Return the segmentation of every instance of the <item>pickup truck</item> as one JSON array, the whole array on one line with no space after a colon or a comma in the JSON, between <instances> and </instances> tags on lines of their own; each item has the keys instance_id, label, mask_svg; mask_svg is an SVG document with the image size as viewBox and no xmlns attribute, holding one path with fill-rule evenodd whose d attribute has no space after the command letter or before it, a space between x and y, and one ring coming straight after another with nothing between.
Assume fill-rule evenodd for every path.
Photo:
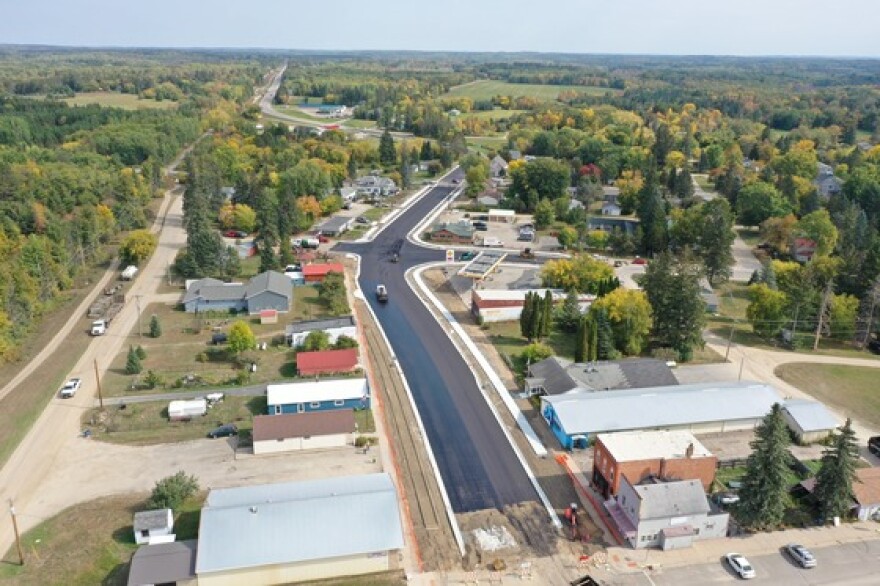
<instances>
[{"instance_id":1,"label":"pickup truck","mask_svg":"<svg viewBox=\"0 0 880 586\"><path fill-rule=\"evenodd\" d=\"M388 295L387 288L382 284L376 286L376 296L378 301L383 303L388 301Z\"/></svg>"},{"instance_id":2,"label":"pickup truck","mask_svg":"<svg viewBox=\"0 0 880 586\"><path fill-rule=\"evenodd\" d=\"M100 320L93 321L91 326L90 335L95 336L100 336L105 334L107 329L107 321L102 319Z\"/></svg>"},{"instance_id":3,"label":"pickup truck","mask_svg":"<svg viewBox=\"0 0 880 586\"><path fill-rule=\"evenodd\" d=\"M71 378L63 386L60 391L60 398L71 398L74 396L81 386L81 382L82 382L80 378Z\"/></svg>"}]
</instances>

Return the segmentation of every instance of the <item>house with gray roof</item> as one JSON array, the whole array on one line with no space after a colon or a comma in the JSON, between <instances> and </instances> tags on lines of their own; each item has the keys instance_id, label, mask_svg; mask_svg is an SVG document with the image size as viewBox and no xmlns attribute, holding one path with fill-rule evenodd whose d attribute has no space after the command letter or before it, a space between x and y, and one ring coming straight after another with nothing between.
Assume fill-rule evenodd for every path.
<instances>
[{"instance_id":1,"label":"house with gray roof","mask_svg":"<svg viewBox=\"0 0 880 586\"><path fill-rule=\"evenodd\" d=\"M833 168L829 165L821 162L817 164L817 175L813 183L817 190L820 196L826 199L841 193L843 184L841 180L835 176Z\"/></svg>"},{"instance_id":2,"label":"house with gray roof","mask_svg":"<svg viewBox=\"0 0 880 586\"><path fill-rule=\"evenodd\" d=\"M304 343L306 337L313 331L323 331L327 333L331 344L335 344L340 336L345 336L356 339L357 331L355 320L353 316L345 316L332 318L300 321L287 325L285 332L286 341L290 345L295 347Z\"/></svg>"},{"instance_id":3,"label":"house with gray roof","mask_svg":"<svg viewBox=\"0 0 880 586\"><path fill-rule=\"evenodd\" d=\"M729 519L728 513L713 513L701 481L689 479L669 482L653 479L641 484L634 484L625 475L617 495L604 504L618 532L632 548L639 549L657 546L664 550L690 547L695 540L726 537Z\"/></svg>"},{"instance_id":4,"label":"house with gray roof","mask_svg":"<svg viewBox=\"0 0 880 586\"><path fill-rule=\"evenodd\" d=\"M174 540L173 529L174 525L173 514L170 508L159 509L135 512L133 519L133 527L135 542L139 544L162 543Z\"/></svg>"},{"instance_id":5,"label":"house with gray roof","mask_svg":"<svg viewBox=\"0 0 880 586\"><path fill-rule=\"evenodd\" d=\"M497 155L489 162L490 175L493 177L498 178L506 176L508 167L508 163L503 158Z\"/></svg>"},{"instance_id":6,"label":"house with gray roof","mask_svg":"<svg viewBox=\"0 0 880 586\"><path fill-rule=\"evenodd\" d=\"M326 236L337 237L350 229L354 221L354 217L338 216L334 216L321 223L317 229L320 233Z\"/></svg>"},{"instance_id":7,"label":"house with gray roof","mask_svg":"<svg viewBox=\"0 0 880 586\"><path fill-rule=\"evenodd\" d=\"M365 197L390 196L396 194L399 190L394 181L386 177L381 177L371 174L366 176L358 178L356 182L357 194Z\"/></svg>"},{"instance_id":8,"label":"house with gray roof","mask_svg":"<svg viewBox=\"0 0 880 586\"><path fill-rule=\"evenodd\" d=\"M158 584L175 584L179 586L195 586L197 582L195 571L197 540L186 540L186 541L148 545L144 545L137 550L131 559L127 584L129 586L152 586Z\"/></svg>"},{"instance_id":9,"label":"house with gray roof","mask_svg":"<svg viewBox=\"0 0 880 586\"><path fill-rule=\"evenodd\" d=\"M403 532L397 492L387 472L355 476L345 476L298 482L255 485L211 490L201 511L196 569L199 586L213 586L233 584L281 584L316 581L343 576L354 576L399 570L402 565ZM332 520L344 518L343 525Z\"/></svg>"},{"instance_id":10,"label":"house with gray roof","mask_svg":"<svg viewBox=\"0 0 880 586\"><path fill-rule=\"evenodd\" d=\"M186 312L199 313L209 311L246 311L249 315L257 314L266 309L273 309L279 312L289 312L292 298L292 285L290 279L281 273L274 271L266 271L255 276L247 284L237 283L227 283L211 278L199 279L189 284L182 303Z\"/></svg>"},{"instance_id":11,"label":"house with gray roof","mask_svg":"<svg viewBox=\"0 0 880 586\"><path fill-rule=\"evenodd\" d=\"M559 395L578 388L594 391L602 391L678 385L677 381L669 366L663 361L650 358L637 358L612 361L602 361L587 363L576 363L561 357L553 356L529 366L525 386L526 393L530 395Z\"/></svg>"}]
</instances>

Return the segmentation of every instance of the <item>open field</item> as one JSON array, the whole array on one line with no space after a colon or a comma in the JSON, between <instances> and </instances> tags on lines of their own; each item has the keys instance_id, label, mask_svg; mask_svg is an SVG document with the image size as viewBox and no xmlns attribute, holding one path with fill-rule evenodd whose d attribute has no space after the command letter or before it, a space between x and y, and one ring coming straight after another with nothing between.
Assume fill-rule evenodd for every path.
<instances>
[{"instance_id":1,"label":"open field","mask_svg":"<svg viewBox=\"0 0 880 586\"><path fill-rule=\"evenodd\" d=\"M366 120L350 118L344 122L343 126L352 128L363 129L371 129L376 128L377 124L376 121L370 120Z\"/></svg>"},{"instance_id":2,"label":"open field","mask_svg":"<svg viewBox=\"0 0 880 586\"><path fill-rule=\"evenodd\" d=\"M294 105L276 105L274 107L276 111L282 114L305 120L316 122L321 122L329 124L339 123L339 119L333 119L326 117L315 116L306 112Z\"/></svg>"},{"instance_id":3,"label":"open field","mask_svg":"<svg viewBox=\"0 0 880 586\"><path fill-rule=\"evenodd\" d=\"M128 564L136 548L132 532L133 513L143 509L149 494L138 494L98 499L69 508L24 534L22 540L26 565L18 566L17 554L14 548L5 553L0 564L0 581L24 585L62 584L90 586L94 584L123 585L127 584ZM175 530L178 540L195 539L197 535L200 511L205 494L201 494L184 503L175 515Z\"/></svg>"},{"instance_id":4,"label":"open field","mask_svg":"<svg viewBox=\"0 0 880 586\"><path fill-rule=\"evenodd\" d=\"M841 411L848 416L875 427L880 427L880 396L877 392L878 372L876 368L826 364L791 363L779 366L775 371L777 376L817 399Z\"/></svg>"},{"instance_id":5,"label":"open field","mask_svg":"<svg viewBox=\"0 0 880 586\"><path fill-rule=\"evenodd\" d=\"M78 106L96 104L102 106L119 108L128 110L145 109L176 109L179 103L167 100L159 101L148 99L140 99L137 95L112 92L86 92L77 94L72 98L67 98L62 100L72 106Z\"/></svg>"},{"instance_id":6,"label":"open field","mask_svg":"<svg viewBox=\"0 0 880 586\"><path fill-rule=\"evenodd\" d=\"M608 88L584 86L530 84L518 84L499 81L482 80L451 88L447 93L442 95L441 98L461 97L469 97L475 100L488 100L497 95L519 97L531 97L546 101L557 100L559 93L565 91L573 91L586 94L602 96L608 92L619 93L618 91Z\"/></svg>"},{"instance_id":7,"label":"open field","mask_svg":"<svg viewBox=\"0 0 880 586\"><path fill-rule=\"evenodd\" d=\"M502 136L492 137L485 136L481 137L466 137L467 146L484 154L488 151L497 151L504 147L507 143L507 139Z\"/></svg>"},{"instance_id":8,"label":"open field","mask_svg":"<svg viewBox=\"0 0 880 586\"><path fill-rule=\"evenodd\" d=\"M467 113L461 114L460 118L474 118L482 120L501 120L509 118L515 115L524 113L527 111L525 110L493 109L495 110L488 110L474 111Z\"/></svg>"}]
</instances>

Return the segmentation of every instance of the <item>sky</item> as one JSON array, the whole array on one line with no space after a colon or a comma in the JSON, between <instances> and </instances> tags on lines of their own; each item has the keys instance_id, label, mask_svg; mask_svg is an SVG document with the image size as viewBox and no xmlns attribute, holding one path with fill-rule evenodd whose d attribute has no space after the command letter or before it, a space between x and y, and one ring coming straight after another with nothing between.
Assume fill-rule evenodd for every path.
<instances>
[{"instance_id":1,"label":"sky","mask_svg":"<svg viewBox=\"0 0 880 586\"><path fill-rule=\"evenodd\" d=\"M796 55L880 57L880 1L876 0L457 0L147 0L0 0L0 43L129 47L212 47L335 50L386 50L473 51L693 55Z\"/></svg>"}]
</instances>

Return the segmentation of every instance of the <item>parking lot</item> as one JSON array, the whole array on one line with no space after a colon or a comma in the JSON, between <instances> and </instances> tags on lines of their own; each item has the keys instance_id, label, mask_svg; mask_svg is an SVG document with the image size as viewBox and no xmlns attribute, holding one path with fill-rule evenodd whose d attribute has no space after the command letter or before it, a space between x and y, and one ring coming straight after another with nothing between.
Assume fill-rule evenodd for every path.
<instances>
[{"instance_id":1,"label":"parking lot","mask_svg":"<svg viewBox=\"0 0 880 586\"><path fill-rule=\"evenodd\" d=\"M522 250L528 248L537 251L551 252L559 249L555 238L551 238L552 242L548 241L548 237L539 234L535 241L518 241L520 229L527 224L533 224L532 216L527 214L515 215L515 222L488 221L486 213L470 213L458 210L451 210L443 213L437 218L436 223L456 223L462 221L480 222L486 230L476 230L474 237L475 243L479 243L485 238L496 238L501 242L503 248L508 249Z\"/></svg>"}]
</instances>

